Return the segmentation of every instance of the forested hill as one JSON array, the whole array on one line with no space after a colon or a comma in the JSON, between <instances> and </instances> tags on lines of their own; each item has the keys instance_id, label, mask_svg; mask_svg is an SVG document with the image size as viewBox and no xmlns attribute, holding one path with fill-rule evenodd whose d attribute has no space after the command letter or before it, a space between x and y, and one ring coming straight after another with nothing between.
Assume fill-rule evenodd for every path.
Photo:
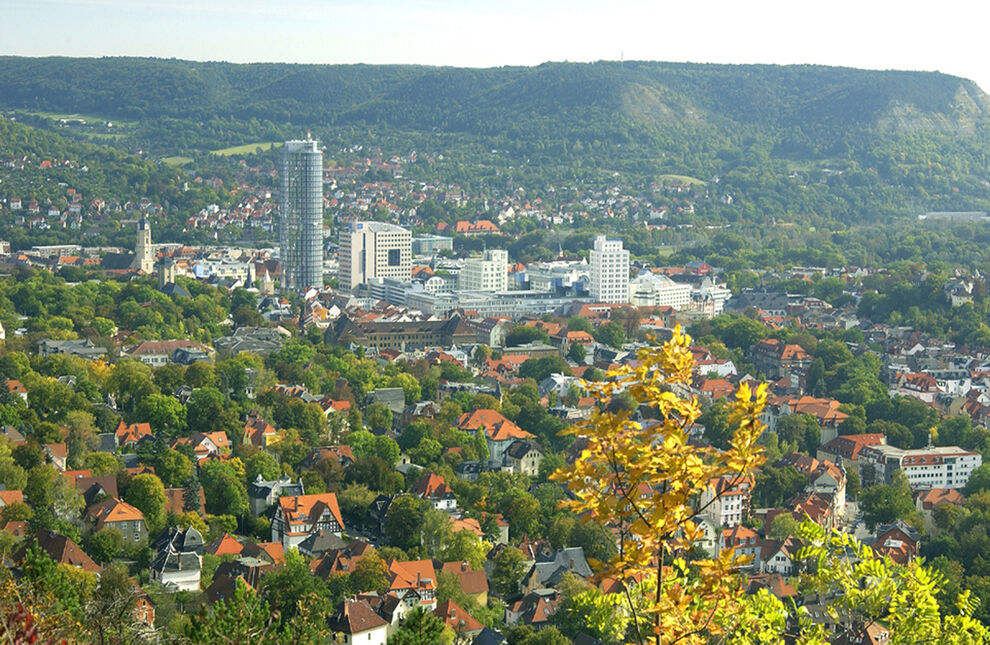
<instances>
[{"instance_id":1,"label":"forested hill","mask_svg":"<svg viewBox=\"0 0 990 645\"><path fill-rule=\"evenodd\" d=\"M206 153L244 146L252 151L311 131L334 151L369 145L390 155L417 151L445 155L444 179L467 187L494 180L503 171L529 189L577 181L648 186L667 175L692 178L712 185L681 220L752 222L780 219L822 226L809 216L847 223L918 214L931 210L990 211L990 99L971 81L934 72L873 71L819 66L721 65L645 62L549 63L537 66L478 69L413 66L238 64L127 58L0 58L0 111L22 122L142 154L153 159L198 159ZM86 124L73 126L73 115Z\"/></svg>"},{"instance_id":2,"label":"forested hill","mask_svg":"<svg viewBox=\"0 0 990 645\"><path fill-rule=\"evenodd\" d=\"M643 62L549 63L538 66L479 69L408 66L252 64L207 63L176 60L121 58L93 59L0 57L0 107L137 119L151 117L206 118L218 115L314 125L361 123L444 129L480 134L502 131L505 124L601 114L624 118L629 126L671 124L725 126L740 124L762 127L810 129L861 126L902 129L933 128L945 131L966 131L987 122L990 100L972 81L937 73L862 70L817 66L718 65Z\"/></svg>"}]
</instances>

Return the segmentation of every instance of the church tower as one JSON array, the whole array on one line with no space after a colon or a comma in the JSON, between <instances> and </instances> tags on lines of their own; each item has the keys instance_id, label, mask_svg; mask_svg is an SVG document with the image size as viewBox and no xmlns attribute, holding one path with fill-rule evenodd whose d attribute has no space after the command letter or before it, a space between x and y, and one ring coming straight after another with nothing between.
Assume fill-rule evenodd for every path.
<instances>
[{"instance_id":1,"label":"church tower","mask_svg":"<svg viewBox=\"0 0 990 645\"><path fill-rule=\"evenodd\" d=\"M150 224L145 216L138 221L136 234L135 253L135 257L132 264L132 268L141 270L144 274L152 274L154 270L154 255L151 238L151 231Z\"/></svg>"},{"instance_id":2,"label":"church tower","mask_svg":"<svg viewBox=\"0 0 990 645\"><path fill-rule=\"evenodd\" d=\"M157 264L158 278L158 287L160 291L167 285L175 282L175 265L174 260L170 257L165 257L162 261Z\"/></svg>"}]
</instances>

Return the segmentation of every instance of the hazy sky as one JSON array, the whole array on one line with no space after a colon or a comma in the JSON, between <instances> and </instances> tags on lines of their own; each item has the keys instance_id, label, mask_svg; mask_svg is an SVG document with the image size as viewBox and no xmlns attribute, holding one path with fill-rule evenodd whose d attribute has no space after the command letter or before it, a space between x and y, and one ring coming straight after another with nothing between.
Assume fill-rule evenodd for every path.
<instances>
[{"instance_id":1,"label":"hazy sky","mask_svg":"<svg viewBox=\"0 0 990 645\"><path fill-rule=\"evenodd\" d=\"M411 63L481 67L536 64L546 61L647 60L744 63L814 63L880 69L936 70L972 79L990 91L990 58L987 54L987 24L990 8L986 1L842 0L815 2L765 0L502 0L498 2L463 0L0 0L0 54L93 56L130 55L241 62L268 61L323 63Z\"/></svg>"}]
</instances>

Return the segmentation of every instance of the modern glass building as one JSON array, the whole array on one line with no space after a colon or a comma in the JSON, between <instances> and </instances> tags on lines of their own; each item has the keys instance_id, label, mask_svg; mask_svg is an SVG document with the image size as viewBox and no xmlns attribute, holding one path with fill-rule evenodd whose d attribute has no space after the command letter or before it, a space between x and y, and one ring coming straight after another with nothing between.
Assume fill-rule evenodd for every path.
<instances>
[{"instance_id":1,"label":"modern glass building","mask_svg":"<svg viewBox=\"0 0 990 645\"><path fill-rule=\"evenodd\" d=\"M288 141L284 144L281 171L280 235L282 268L281 285L282 293L296 292L301 293L309 287L323 287L323 234L322 154L317 141L309 139L300 141Z\"/></svg>"}]
</instances>

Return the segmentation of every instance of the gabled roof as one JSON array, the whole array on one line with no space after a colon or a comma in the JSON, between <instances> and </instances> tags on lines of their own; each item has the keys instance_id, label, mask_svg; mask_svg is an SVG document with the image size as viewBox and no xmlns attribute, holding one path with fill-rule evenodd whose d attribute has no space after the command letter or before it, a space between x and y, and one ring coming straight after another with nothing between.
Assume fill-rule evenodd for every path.
<instances>
[{"instance_id":1,"label":"gabled roof","mask_svg":"<svg viewBox=\"0 0 990 645\"><path fill-rule=\"evenodd\" d=\"M526 439L533 438L533 435L523 430L496 410L490 409L479 409L472 412L462 414L457 423L457 427L462 430L473 430L483 429L489 439L493 441L507 441L511 439Z\"/></svg>"},{"instance_id":2,"label":"gabled roof","mask_svg":"<svg viewBox=\"0 0 990 645\"><path fill-rule=\"evenodd\" d=\"M205 552L216 556L231 555L239 555L243 550L243 545L227 532L206 547Z\"/></svg>"},{"instance_id":3,"label":"gabled roof","mask_svg":"<svg viewBox=\"0 0 990 645\"><path fill-rule=\"evenodd\" d=\"M338 505L337 496L333 493L324 493L294 496L284 496L279 498L278 505L281 510L283 519L288 525L290 533L310 532L324 514L328 512L333 516L339 526L343 529L345 525Z\"/></svg>"},{"instance_id":4,"label":"gabled roof","mask_svg":"<svg viewBox=\"0 0 990 645\"><path fill-rule=\"evenodd\" d=\"M437 589L437 579L432 560L419 560L401 561L393 560L388 564L389 584L389 590L411 589L418 590L422 589L433 590Z\"/></svg>"},{"instance_id":5,"label":"gabled roof","mask_svg":"<svg viewBox=\"0 0 990 645\"><path fill-rule=\"evenodd\" d=\"M941 503L950 503L958 505L962 504L965 498L957 489L945 488L933 488L928 490L919 492L917 498L921 505L923 510L932 510Z\"/></svg>"},{"instance_id":6,"label":"gabled roof","mask_svg":"<svg viewBox=\"0 0 990 645\"><path fill-rule=\"evenodd\" d=\"M67 537L54 532L40 531L33 536L39 547L45 551L55 562L73 566L89 572L99 572L101 568L73 541ZM15 562L22 562L28 546L26 543L14 557Z\"/></svg>"},{"instance_id":7,"label":"gabled roof","mask_svg":"<svg viewBox=\"0 0 990 645\"><path fill-rule=\"evenodd\" d=\"M439 618L456 633L460 634L474 632L479 632L485 626L475 619L465 610L453 601L448 599L448 600L438 605L433 613Z\"/></svg>"},{"instance_id":8,"label":"gabled roof","mask_svg":"<svg viewBox=\"0 0 990 645\"><path fill-rule=\"evenodd\" d=\"M106 525L124 521L144 521L145 519L142 512L137 508L118 499L111 498L97 504L87 509L87 517L95 523L94 529L98 531Z\"/></svg>"},{"instance_id":9,"label":"gabled roof","mask_svg":"<svg viewBox=\"0 0 990 645\"><path fill-rule=\"evenodd\" d=\"M389 624L371 608L364 600L345 600L330 618L328 623L331 630L344 633L352 636L375 629L385 627Z\"/></svg>"},{"instance_id":10,"label":"gabled roof","mask_svg":"<svg viewBox=\"0 0 990 645\"><path fill-rule=\"evenodd\" d=\"M446 483L443 477L432 473L423 476L412 485L410 489L410 493L419 497L432 500L441 500L448 496L454 496L453 490Z\"/></svg>"}]
</instances>

